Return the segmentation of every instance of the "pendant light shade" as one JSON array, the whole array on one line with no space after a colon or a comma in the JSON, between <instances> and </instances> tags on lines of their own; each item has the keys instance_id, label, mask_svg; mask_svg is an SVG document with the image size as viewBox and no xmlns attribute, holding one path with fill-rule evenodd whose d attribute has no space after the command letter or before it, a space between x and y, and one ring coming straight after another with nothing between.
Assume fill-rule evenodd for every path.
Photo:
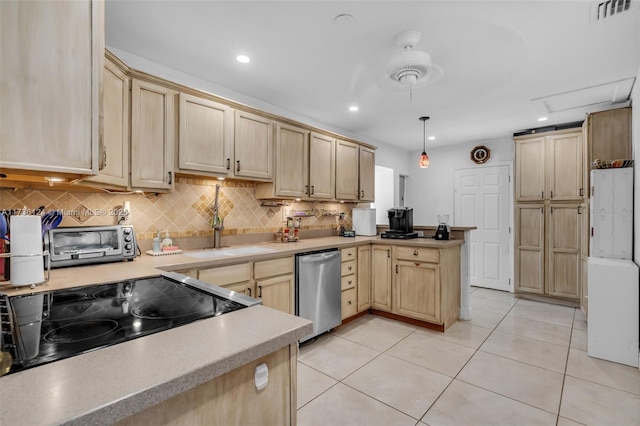
<instances>
[{"instance_id":1,"label":"pendant light shade","mask_svg":"<svg viewBox=\"0 0 640 426\"><path fill-rule=\"evenodd\" d=\"M428 168L430 161L429 157L426 152L426 122L431 117L425 116L419 118L423 123L423 151L420 156L419 163L419 167L422 168Z\"/></svg>"}]
</instances>

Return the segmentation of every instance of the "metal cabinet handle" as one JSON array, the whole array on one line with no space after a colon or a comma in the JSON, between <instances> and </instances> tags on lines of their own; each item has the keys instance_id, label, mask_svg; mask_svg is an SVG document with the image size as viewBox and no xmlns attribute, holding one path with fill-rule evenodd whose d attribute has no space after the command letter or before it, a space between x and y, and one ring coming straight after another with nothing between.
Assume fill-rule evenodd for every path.
<instances>
[{"instance_id":1,"label":"metal cabinet handle","mask_svg":"<svg viewBox=\"0 0 640 426\"><path fill-rule=\"evenodd\" d=\"M419 254L419 251L418 250L414 250L414 251L413 255L416 256L420 255Z\"/></svg>"},{"instance_id":2,"label":"metal cabinet handle","mask_svg":"<svg viewBox=\"0 0 640 426\"><path fill-rule=\"evenodd\" d=\"M314 185L311 186L311 191L310 195L314 195L315 191L314 189Z\"/></svg>"},{"instance_id":3,"label":"metal cabinet handle","mask_svg":"<svg viewBox=\"0 0 640 426\"><path fill-rule=\"evenodd\" d=\"M349 266L348 269L350 272L352 270L352 266Z\"/></svg>"},{"instance_id":4,"label":"metal cabinet handle","mask_svg":"<svg viewBox=\"0 0 640 426\"><path fill-rule=\"evenodd\" d=\"M229 170L230 170L230 158L227 158L227 164L226 169Z\"/></svg>"},{"instance_id":5,"label":"metal cabinet handle","mask_svg":"<svg viewBox=\"0 0 640 426\"><path fill-rule=\"evenodd\" d=\"M168 172L168 184L172 184L172 172Z\"/></svg>"},{"instance_id":6,"label":"metal cabinet handle","mask_svg":"<svg viewBox=\"0 0 640 426\"><path fill-rule=\"evenodd\" d=\"M240 160L238 160L236 161L237 165L236 170L238 173L240 170Z\"/></svg>"},{"instance_id":7,"label":"metal cabinet handle","mask_svg":"<svg viewBox=\"0 0 640 426\"><path fill-rule=\"evenodd\" d=\"M351 299L350 301L349 299L348 304L351 305L352 303Z\"/></svg>"},{"instance_id":8,"label":"metal cabinet handle","mask_svg":"<svg viewBox=\"0 0 640 426\"><path fill-rule=\"evenodd\" d=\"M387 257L390 258L390 255L391 251L389 248L387 251Z\"/></svg>"},{"instance_id":9,"label":"metal cabinet handle","mask_svg":"<svg viewBox=\"0 0 640 426\"><path fill-rule=\"evenodd\" d=\"M585 189L581 188L579 190L579 195L582 196L584 195L584 190Z\"/></svg>"},{"instance_id":10,"label":"metal cabinet handle","mask_svg":"<svg viewBox=\"0 0 640 426\"><path fill-rule=\"evenodd\" d=\"M352 253L348 253L348 256L352 256Z\"/></svg>"},{"instance_id":11,"label":"metal cabinet handle","mask_svg":"<svg viewBox=\"0 0 640 426\"><path fill-rule=\"evenodd\" d=\"M553 199L553 191L550 191L550 198Z\"/></svg>"},{"instance_id":12,"label":"metal cabinet handle","mask_svg":"<svg viewBox=\"0 0 640 426\"><path fill-rule=\"evenodd\" d=\"M395 270L396 273L398 273L398 265L396 265Z\"/></svg>"},{"instance_id":13,"label":"metal cabinet handle","mask_svg":"<svg viewBox=\"0 0 640 426\"><path fill-rule=\"evenodd\" d=\"M365 194L364 196L364 190L362 190L361 193L361 198L364 198Z\"/></svg>"},{"instance_id":14,"label":"metal cabinet handle","mask_svg":"<svg viewBox=\"0 0 640 426\"><path fill-rule=\"evenodd\" d=\"M541 195L541 199L544 199L544 191L542 191Z\"/></svg>"},{"instance_id":15,"label":"metal cabinet handle","mask_svg":"<svg viewBox=\"0 0 640 426\"><path fill-rule=\"evenodd\" d=\"M252 291L250 287L248 289L247 287L248 295L249 296L251 297L252 295Z\"/></svg>"},{"instance_id":16,"label":"metal cabinet handle","mask_svg":"<svg viewBox=\"0 0 640 426\"><path fill-rule=\"evenodd\" d=\"M580 216L582 213L582 206L578 206L577 208L577 212Z\"/></svg>"},{"instance_id":17,"label":"metal cabinet handle","mask_svg":"<svg viewBox=\"0 0 640 426\"><path fill-rule=\"evenodd\" d=\"M310 194L308 195L312 194L309 192L309 185L305 185L305 188L304 193L306 194Z\"/></svg>"},{"instance_id":18,"label":"metal cabinet handle","mask_svg":"<svg viewBox=\"0 0 640 426\"><path fill-rule=\"evenodd\" d=\"M258 293L257 297L261 298L262 296L262 286L258 285L257 288L258 286Z\"/></svg>"},{"instance_id":19,"label":"metal cabinet handle","mask_svg":"<svg viewBox=\"0 0 640 426\"><path fill-rule=\"evenodd\" d=\"M352 280L349 280L348 283L349 285L352 284Z\"/></svg>"}]
</instances>

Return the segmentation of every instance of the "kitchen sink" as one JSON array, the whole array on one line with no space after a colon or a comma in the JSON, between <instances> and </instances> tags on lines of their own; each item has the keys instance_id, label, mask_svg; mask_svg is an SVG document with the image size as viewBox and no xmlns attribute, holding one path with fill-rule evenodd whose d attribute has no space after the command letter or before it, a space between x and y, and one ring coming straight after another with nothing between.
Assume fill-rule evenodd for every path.
<instances>
[{"instance_id":1,"label":"kitchen sink","mask_svg":"<svg viewBox=\"0 0 640 426\"><path fill-rule=\"evenodd\" d=\"M229 248L208 250L197 252L185 253L186 256L189 256L204 259L209 259L222 257L229 256L239 255L254 254L270 252L274 251L274 249L257 246L251 246L249 247Z\"/></svg>"}]
</instances>

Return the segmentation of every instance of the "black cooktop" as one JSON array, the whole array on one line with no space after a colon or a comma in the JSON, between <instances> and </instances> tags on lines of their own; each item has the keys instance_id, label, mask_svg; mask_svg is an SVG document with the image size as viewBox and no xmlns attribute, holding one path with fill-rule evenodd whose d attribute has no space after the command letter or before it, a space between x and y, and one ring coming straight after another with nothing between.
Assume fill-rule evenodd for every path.
<instances>
[{"instance_id":1,"label":"black cooktop","mask_svg":"<svg viewBox=\"0 0 640 426\"><path fill-rule=\"evenodd\" d=\"M226 290L218 288L210 290L202 283L184 276L170 273L164 275L99 285L74 288L9 298L13 319L13 328L14 360L10 373L33 367L179 326L203 319L217 316L260 303L255 299L229 292L236 301L224 297ZM181 280L172 278L166 275L186 278ZM3 346L7 346L8 341L3 341Z\"/></svg>"}]
</instances>

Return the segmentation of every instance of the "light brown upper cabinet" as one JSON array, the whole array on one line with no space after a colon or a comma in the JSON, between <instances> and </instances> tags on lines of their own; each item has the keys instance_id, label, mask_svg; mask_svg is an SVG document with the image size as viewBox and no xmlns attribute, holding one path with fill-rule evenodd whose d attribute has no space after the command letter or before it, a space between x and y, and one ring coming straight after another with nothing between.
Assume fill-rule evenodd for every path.
<instances>
[{"instance_id":1,"label":"light brown upper cabinet","mask_svg":"<svg viewBox=\"0 0 640 426\"><path fill-rule=\"evenodd\" d=\"M130 77L123 71L123 65L113 56L108 51L105 60L103 83L103 133L101 141L101 147L100 170L98 175L88 177L85 181L90 185L94 184L117 189L126 189L130 188L129 171L130 147Z\"/></svg>"},{"instance_id":2,"label":"light brown upper cabinet","mask_svg":"<svg viewBox=\"0 0 640 426\"><path fill-rule=\"evenodd\" d=\"M336 144L336 198L342 200L358 200L359 191L358 182L358 175L359 153L357 144L337 139Z\"/></svg>"},{"instance_id":3,"label":"light brown upper cabinet","mask_svg":"<svg viewBox=\"0 0 640 426\"><path fill-rule=\"evenodd\" d=\"M235 160L233 165L235 177L271 181L273 178L274 160L274 121L262 116L242 111L235 110L235 136L234 153Z\"/></svg>"},{"instance_id":4,"label":"light brown upper cabinet","mask_svg":"<svg viewBox=\"0 0 640 426\"><path fill-rule=\"evenodd\" d=\"M256 189L256 197L260 199L281 198L323 199L330 200L334 199L335 177L335 139L303 128L277 122L276 129L276 157L275 164L276 174L275 183L257 184Z\"/></svg>"},{"instance_id":5,"label":"light brown upper cabinet","mask_svg":"<svg viewBox=\"0 0 640 426\"><path fill-rule=\"evenodd\" d=\"M98 174L100 123L100 88L102 84L104 45L104 3L98 0L58 2L36 1L0 1L0 38L2 45L0 52L0 74L4 83L0 100L0 116L3 122L0 140L0 167L4 168L77 174Z\"/></svg>"},{"instance_id":6,"label":"light brown upper cabinet","mask_svg":"<svg viewBox=\"0 0 640 426\"><path fill-rule=\"evenodd\" d=\"M358 201L374 201L375 159L375 151L370 148L338 139L336 142L336 198L341 200Z\"/></svg>"},{"instance_id":7,"label":"light brown upper cabinet","mask_svg":"<svg viewBox=\"0 0 640 426\"><path fill-rule=\"evenodd\" d=\"M173 184L173 156L175 124L175 100L177 92L171 89L139 79L132 79L131 126L131 185L133 189L171 191Z\"/></svg>"},{"instance_id":8,"label":"light brown upper cabinet","mask_svg":"<svg viewBox=\"0 0 640 426\"><path fill-rule=\"evenodd\" d=\"M335 139L325 135L311 131L309 143L309 197L313 199L335 199L335 178L336 174L335 161Z\"/></svg>"},{"instance_id":9,"label":"light brown upper cabinet","mask_svg":"<svg viewBox=\"0 0 640 426\"><path fill-rule=\"evenodd\" d=\"M179 116L178 164L178 172L190 173L201 172L226 176L231 172L232 150L234 131L234 112L231 107L211 100L180 92L179 99Z\"/></svg>"},{"instance_id":10,"label":"light brown upper cabinet","mask_svg":"<svg viewBox=\"0 0 640 426\"><path fill-rule=\"evenodd\" d=\"M276 123L276 165L275 194L279 196L299 198L306 197L309 191L308 178L309 156L309 131L302 128L280 123Z\"/></svg>"},{"instance_id":11,"label":"light brown upper cabinet","mask_svg":"<svg viewBox=\"0 0 640 426\"><path fill-rule=\"evenodd\" d=\"M531 135L515 138L516 146L516 201L520 202L549 200L554 201L581 201L584 197L583 174L584 166L582 129L569 129L544 136L536 135Z\"/></svg>"},{"instance_id":12,"label":"light brown upper cabinet","mask_svg":"<svg viewBox=\"0 0 640 426\"><path fill-rule=\"evenodd\" d=\"M375 195L375 150L363 146L359 146L359 201L374 201Z\"/></svg>"},{"instance_id":13,"label":"light brown upper cabinet","mask_svg":"<svg viewBox=\"0 0 640 426\"><path fill-rule=\"evenodd\" d=\"M592 113L587 116L588 138L588 142L590 154L590 161L597 160L632 159L631 128L631 107L622 108Z\"/></svg>"}]
</instances>

